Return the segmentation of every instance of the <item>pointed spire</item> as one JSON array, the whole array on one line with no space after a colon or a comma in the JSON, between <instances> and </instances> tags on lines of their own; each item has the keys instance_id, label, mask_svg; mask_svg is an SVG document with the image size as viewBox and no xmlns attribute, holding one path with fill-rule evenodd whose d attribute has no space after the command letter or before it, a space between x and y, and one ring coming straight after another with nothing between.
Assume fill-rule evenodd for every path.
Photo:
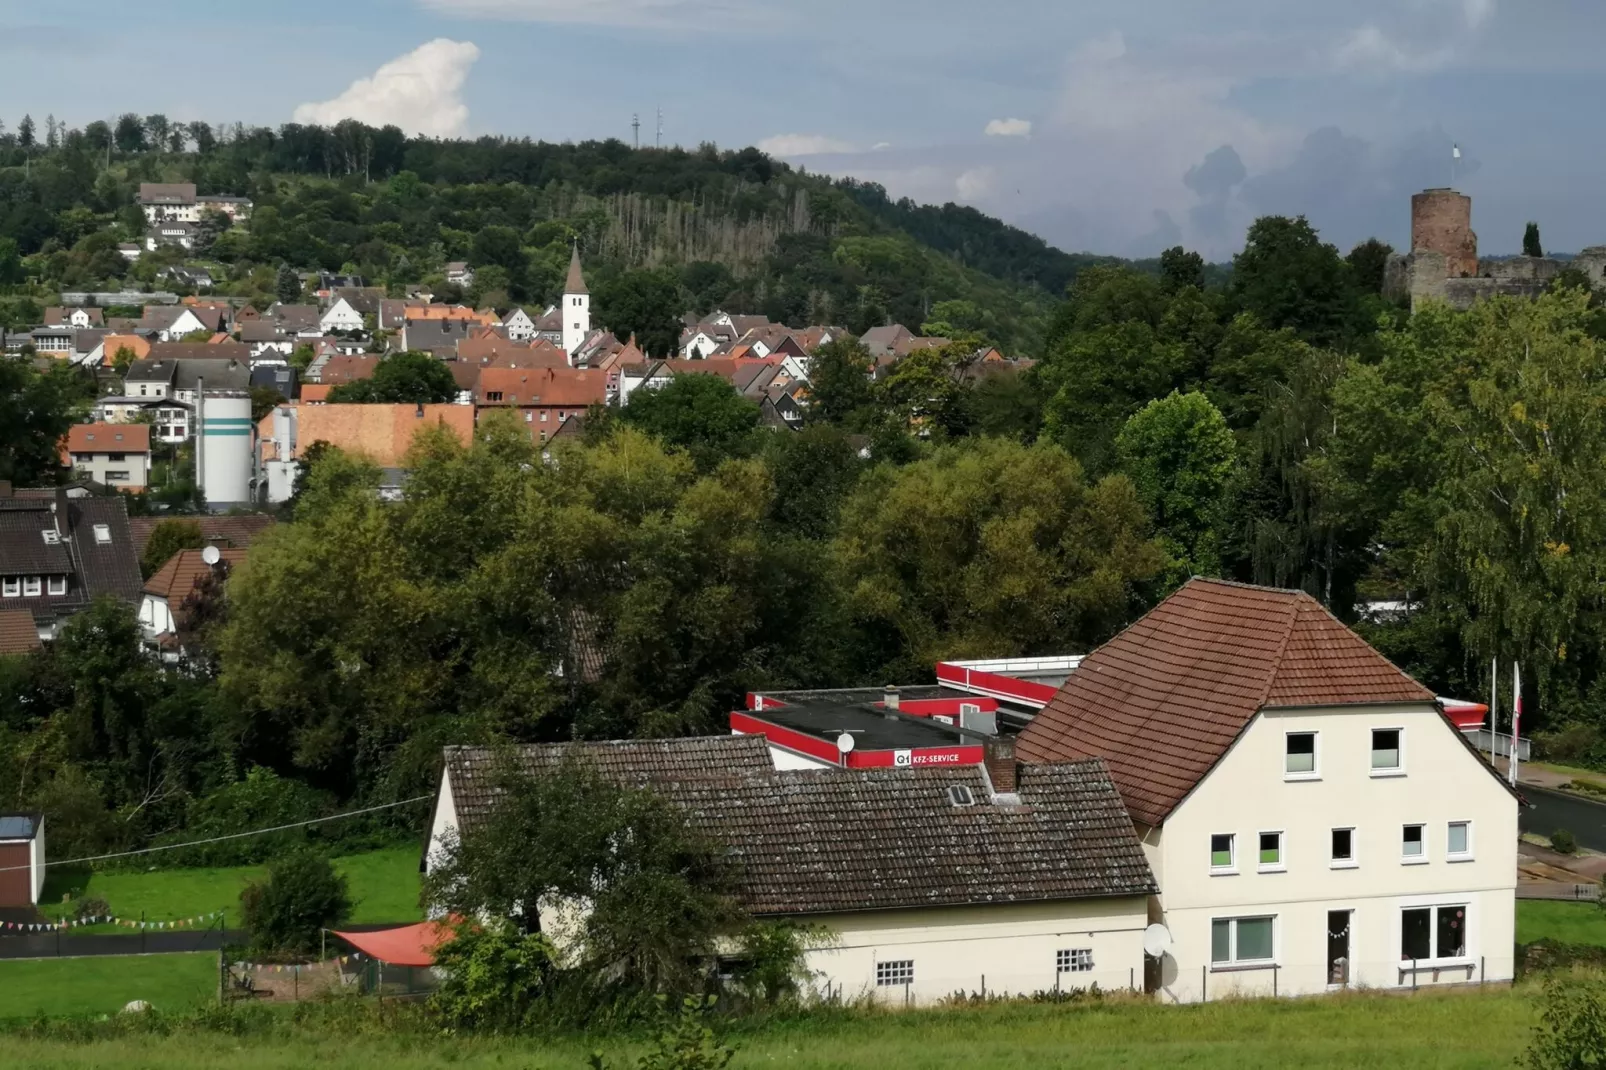
<instances>
[{"instance_id":1,"label":"pointed spire","mask_svg":"<svg viewBox=\"0 0 1606 1070\"><path fill-rule=\"evenodd\" d=\"M577 243L572 246L571 260L564 289L565 295L587 294L589 293L582 275Z\"/></svg>"}]
</instances>

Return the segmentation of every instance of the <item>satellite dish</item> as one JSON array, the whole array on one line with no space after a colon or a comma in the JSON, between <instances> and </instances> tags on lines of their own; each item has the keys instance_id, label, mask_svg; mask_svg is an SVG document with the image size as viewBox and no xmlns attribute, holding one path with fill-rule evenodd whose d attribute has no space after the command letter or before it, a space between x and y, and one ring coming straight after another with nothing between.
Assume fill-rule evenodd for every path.
<instances>
[{"instance_id":1,"label":"satellite dish","mask_svg":"<svg viewBox=\"0 0 1606 1070\"><path fill-rule=\"evenodd\" d=\"M212 545L208 545L201 550L201 558L206 565L211 566L217 565L221 559L221 554L218 548Z\"/></svg>"},{"instance_id":2,"label":"satellite dish","mask_svg":"<svg viewBox=\"0 0 1606 1070\"><path fill-rule=\"evenodd\" d=\"M1154 923L1147 926L1144 931L1142 944L1145 954L1156 959L1161 958L1171 950L1173 943L1172 937L1167 927L1160 923Z\"/></svg>"},{"instance_id":3,"label":"satellite dish","mask_svg":"<svg viewBox=\"0 0 1606 1070\"><path fill-rule=\"evenodd\" d=\"M855 741L851 734L847 732L843 732L836 738L836 746L839 753L845 755L853 751L855 745Z\"/></svg>"}]
</instances>

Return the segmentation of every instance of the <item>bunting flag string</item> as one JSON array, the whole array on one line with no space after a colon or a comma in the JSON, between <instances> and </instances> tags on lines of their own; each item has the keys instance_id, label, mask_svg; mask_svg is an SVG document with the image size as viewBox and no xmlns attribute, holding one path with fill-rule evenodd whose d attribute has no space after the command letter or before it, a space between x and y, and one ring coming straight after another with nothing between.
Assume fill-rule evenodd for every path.
<instances>
[{"instance_id":1,"label":"bunting flag string","mask_svg":"<svg viewBox=\"0 0 1606 1070\"><path fill-rule=\"evenodd\" d=\"M122 918L108 915L64 920L60 922L26 923L22 922L0 922L0 931L12 933L24 932L29 933L51 932L95 925L108 925L139 930L160 931L192 927L215 920L222 916L222 910L184 919L159 921Z\"/></svg>"}]
</instances>

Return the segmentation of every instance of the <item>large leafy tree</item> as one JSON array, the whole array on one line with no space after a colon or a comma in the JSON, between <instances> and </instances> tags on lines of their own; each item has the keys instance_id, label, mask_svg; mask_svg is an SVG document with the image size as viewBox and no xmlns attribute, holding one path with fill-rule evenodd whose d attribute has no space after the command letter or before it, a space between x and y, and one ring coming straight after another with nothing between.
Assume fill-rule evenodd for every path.
<instances>
[{"instance_id":1,"label":"large leafy tree","mask_svg":"<svg viewBox=\"0 0 1606 1070\"><path fill-rule=\"evenodd\" d=\"M335 403L438 404L452 401L458 393L456 381L445 363L428 353L409 351L387 356L378 363L371 377L340 384L329 391L328 402Z\"/></svg>"},{"instance_id":2,"label":"large leafy tree","mask_svg":"<svg viewBox=\"0 0 1606 1070\"><path fill-rule=\"evenodd\" d=\"M1112 634L1138 610L1165 561L1162 549L1146 536L1147 518L1132 483L1119 474L1090 485L1076 460L1057 446L1044 443L1029 447L1003 440L973 440L946 447L902 469L881 468L865 476L845 505L836 552L848 603L868 647L883 654L888 678L914 676L945 657L1061 653L1086 649Z\"/></svg>"},{"instance_id":3,"label":"large leafy tree","mask_svg":"<svg viewBox=\"0 0 1606 1070\"><path fill-rule=\"evenodd\" d=\"M1230 294L1239 308L1252 314L1264 325L1272 329L1291 328L1304 339L1319 346L1349 344L1365 329L1355 278L1335 247L1321 241L1316 229L1303 217L1270 216L1259 219L1249 228L1244 249L1234 257Z\"/></svg>"},{"instance_id":4,"label":"large leafy tree","mask_svg":"<svg viewBox=\"0 0 1606 1070\"><path fill-rule=\"evenodd\" d=\"M636 391L620 415L624 422L657 437L667 445L687 450L702 470L712 469L723 459L749 452L759 420L759 406L738 394L727 380L713 374L681 374L661 389Z\"/></svg>"},{"instance_id":5,"label":"large leafy tree","mask_svg":"<svg viewBox=\"0 0 1606 1070\"><path fill-rule=\"evenodd\" d=\"M1115 442L1122 471L1131 479L1172 559L1171 586L1193 575L1219 575L1228 493L1236 466L1236 444L1225 419L1203 394L1175 393L1147 404L1129 419Z\"/></svg>"},{"instance_id":6,"label":"large leafy tree","mask_svg":"<svg viewBox=\"0 0 1606 1070\"><path fill-rule=\"evenodd\" d=\"M598 321L621 340L634 335L638 345L650 356L661 357L672 355L678 345L683 309L678 277L671 270L640 269L621 273L598 287L595 296L595 314Z\"/></svg>"},{"instance_id":7,"label":"large leafy tree","mask_svg":"<svg viewBox=\"0 0 1606 1070\"><path fill-rule=\"evenodd\" d=\"M873 389L871 378L874 362L867 349L854 338L840 337L817 348L810 358L809 419L859 429L870 417Z\"/></svg>"},{"instance_id":8,"label":"large leafy tree","mask_svg":"<svg viewBox=\"0 0 1606 1070\"><path fill-rule=\"evenodd\" d=\"M59 444L69 428L85 410L93 396L93 383L63 364L54 364L44 371L36 370L30 362L0 356L0 478L21 486L54 482L60 468Z\"/></svg>"}]
</instances>

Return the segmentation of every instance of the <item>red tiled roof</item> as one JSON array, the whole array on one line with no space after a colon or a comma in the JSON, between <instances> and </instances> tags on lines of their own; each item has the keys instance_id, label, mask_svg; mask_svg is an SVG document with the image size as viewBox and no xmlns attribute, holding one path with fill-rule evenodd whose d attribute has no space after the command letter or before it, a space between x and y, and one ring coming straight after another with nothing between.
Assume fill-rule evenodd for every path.
<instances>
[{"instance_id":1,"label":"red tiled roof","mask_svg":"<svg viewBox=\"0 0 1606 1070\"><path fill-rule=\"evenodd\" d=\"M150 426L141 424L120 424L93 423L74 425L68 429L67 448L70 453L80 454L101 453L142 453L150 451Z\"/></svg>"},{"instance_id":2,"label":"red tiled roof","mask_svg":"<svg viewBox=\"0 0 1606 1070\"><path fill-rule=\"evenodd\" d=\"M1052 762L1103 756L1134 820L1159 824L1216 763L1258 711L1264 708L1435 702L1433 693L1406 675L1305 593L1196 578L1081 663L1050 703L1019 737L1018 751L1023 761Z\"/></svg>"},{"instance_id":3,"label":"red tiled roof","mask_svg":"<svg viewBox=\"0 0 1606 1070\"><path fill-rule=\"evenodd\" d=\"M203 551L198 549L185 549L177 552L158 570L144 586L144 593L164 599L176 619L185 600L194 590L199 580L209 572L210 568L202 558ZM248 551L243 548L222 548L220 552L221 560L232 567L245 560Z\"/></svg>"},{"instance_id":4,"label":"red tiled roof","mask_svg":"<svg viewBox=\"0 0 1606 1070\"><path fill-rule=\"evenodd\" d=\"M170 520L194 524L199 527L206 542L224 548L232 547L247 548L257 536L275 523L275 517L267 514L236 514L232 515L207 515L172 517L152 516L130 517L128 523L136 557L142 557L153 532L159 525Z\"/></svg>"},{"instance_id":5,"label":"red tiled roof","mask_svg":"<svg viewBox=\"0 0 1606 1070\"><path fill-rule=\"evenodd\" d=\"M583 408L606 400L606 372L594 369L550 368L518 369L483 367L479 370L476 404L484 406L558 406ZM491 394L500 395L492 400Z\"/></svg>"},{"instance_id":6,"label":"red tiled roof","mask_svg":"<svg viewBox=\"0 0 1606 1070\"><path fill-rule=\"evenodd\" d=\"M0 655L26 654L38 650L41 646L36 625L30 609L0 610Z\"/></svg>"}]
</instances>

